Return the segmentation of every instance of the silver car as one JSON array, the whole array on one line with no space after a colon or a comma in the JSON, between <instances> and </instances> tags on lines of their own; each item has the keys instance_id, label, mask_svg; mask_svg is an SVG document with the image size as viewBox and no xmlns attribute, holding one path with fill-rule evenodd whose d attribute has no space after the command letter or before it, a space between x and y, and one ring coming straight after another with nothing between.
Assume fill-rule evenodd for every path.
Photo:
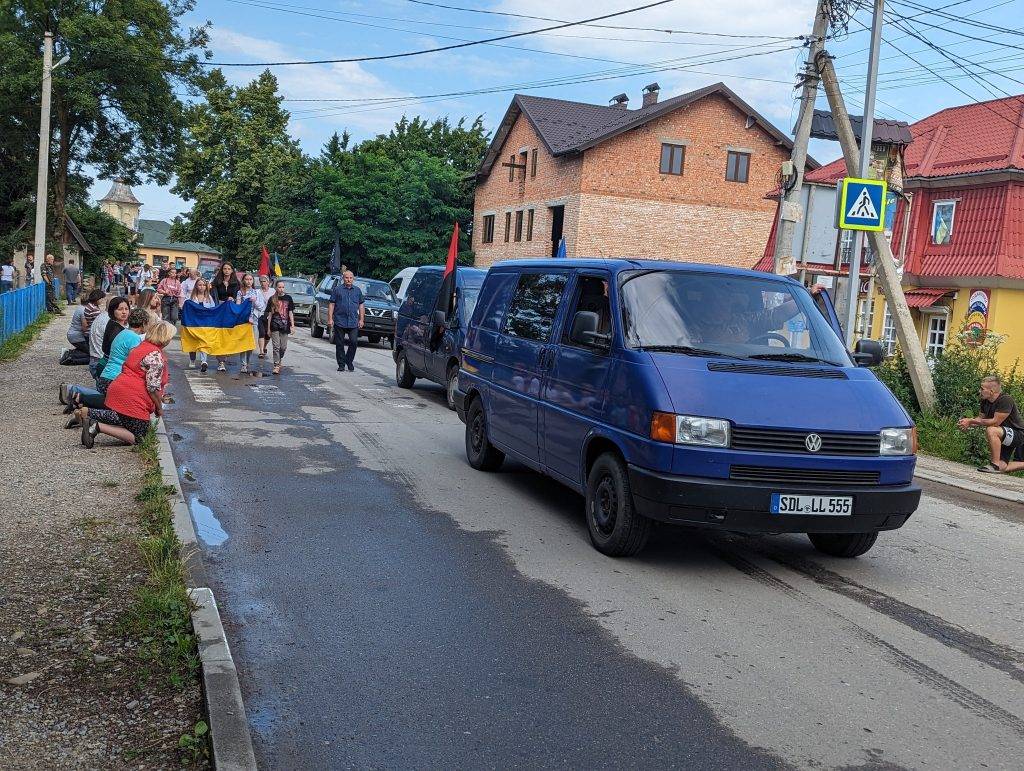
<instances>
[{"instance_id":1,"label":"silver car","mask_svg":"<svg viewBox=\"0 0 1024 771\"><path fill-rule=\"evenodd\" d=\"M313 307L315 303L315 287L310 281L299 277L282 277L274 279L274 286L279 281L284 282L286 293L291 296L294 303L294 312L296 323L309 324Z\"/></svg>"}]
</instances>

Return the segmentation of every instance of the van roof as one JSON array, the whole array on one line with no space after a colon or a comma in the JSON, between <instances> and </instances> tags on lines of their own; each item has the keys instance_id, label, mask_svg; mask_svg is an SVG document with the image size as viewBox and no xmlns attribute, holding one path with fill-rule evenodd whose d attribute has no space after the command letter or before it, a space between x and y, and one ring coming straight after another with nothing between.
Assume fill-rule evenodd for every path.
<instances>
[{"instance_id":1,"label":"van roof","mask_svg":"<svg viewBox=\"0 0 1024 771\"><path fill-rule=\"evenodd\" d=\"M761 271L709 264L662 260L619 258L614 259L602 258L574 258L565 258L525 259L502 261L491 266L490 271L517 270L522 268L561 269L576 269L599 268L613 272L641 269L684 270L688 271L763 278L772 276ZM777 276L775 278L793 281L789 277Z\"/></svg>"}]
</instances>

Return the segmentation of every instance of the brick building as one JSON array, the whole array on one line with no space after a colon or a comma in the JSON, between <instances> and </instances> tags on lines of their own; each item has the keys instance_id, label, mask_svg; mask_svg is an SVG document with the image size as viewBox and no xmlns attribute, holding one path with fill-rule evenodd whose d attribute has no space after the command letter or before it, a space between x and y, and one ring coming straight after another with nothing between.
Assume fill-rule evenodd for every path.
<instances>
[{"instance_id":1,"label":"brick building","mask_svg":"<svg viewBox=\"0 0 1024 771\"><path fill-rule=\"evenodd\" d=\"M776 205L764 195L776 185L780 164L789 158L792 141L726 86L720 83L659 102L657 83L646 87L641 108L630 110L624 93L605 106L523 95L514 96L478 172L474 211L473 246L478 267L503 259L552 256L564 236L568 256L627 256L672 259L750 267L761 257Z\"/></svg>"}]
</instances>

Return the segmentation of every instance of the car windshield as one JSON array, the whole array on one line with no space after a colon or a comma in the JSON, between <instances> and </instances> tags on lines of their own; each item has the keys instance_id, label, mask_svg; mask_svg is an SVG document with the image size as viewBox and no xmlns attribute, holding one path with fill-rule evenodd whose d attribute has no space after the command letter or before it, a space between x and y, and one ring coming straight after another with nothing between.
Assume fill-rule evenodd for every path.
<instances>
[{"instance_id":1,"label":"car windshield","mask_svg":"<svg viewBox=\"0 0 1024 771\"><path fill-rule=\"evenodd\" d=\"M363 293L366 300L382 300L388 302L396 303L397 302L390 287L387 283L381 281L362 279L356 279L354 283Z\"/></svg>"},{"instance_id":2,"label":"car windshield","mask_svg":"<svg viewBox=\"0 0 1024 771\"><path fill-rule=\"evenodd\" d=\"M766 278L673 270L628 272L620 285L624 333L627 346L639 349L732 358L822 362L840 366L853 366L848 353L807 292L795 285Z\"/></svg>"},{"instance_id":3,"label":"car windshield","mask_svg":"<svg viewBox=\"0 0 1024 771\"><path fill-rule=\"evenodd\" d=\"M315 292L314 287L310 282L303 280L299 280L279 279L285 284L286 292L290 295L308 295L312 296Z\"/></svg>"}]
</instances>

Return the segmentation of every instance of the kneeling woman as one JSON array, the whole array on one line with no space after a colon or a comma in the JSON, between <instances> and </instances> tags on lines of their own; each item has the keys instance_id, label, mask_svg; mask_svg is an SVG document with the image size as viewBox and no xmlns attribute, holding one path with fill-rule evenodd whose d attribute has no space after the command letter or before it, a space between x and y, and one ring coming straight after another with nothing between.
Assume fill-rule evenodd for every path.
<instances>
[{"instance_id":1,"label":"kneeling woman","mask_svg":"<svg viewBox=\"0 0 1024 771\"><path fill-rule=\"evenodd\" d=\"M147 329L145 340L133 349L126 359L121 372L108 387L105 402L106 408L98 410L83 409L82 445L92 449L97 434L102 433L116 438L129 445L141 443L149 428L151 415L161 416L163 394L168 380L167 361L164 349L176 332L175 325L165 321L156 321Z\"/></svg>"}]
</instances>

